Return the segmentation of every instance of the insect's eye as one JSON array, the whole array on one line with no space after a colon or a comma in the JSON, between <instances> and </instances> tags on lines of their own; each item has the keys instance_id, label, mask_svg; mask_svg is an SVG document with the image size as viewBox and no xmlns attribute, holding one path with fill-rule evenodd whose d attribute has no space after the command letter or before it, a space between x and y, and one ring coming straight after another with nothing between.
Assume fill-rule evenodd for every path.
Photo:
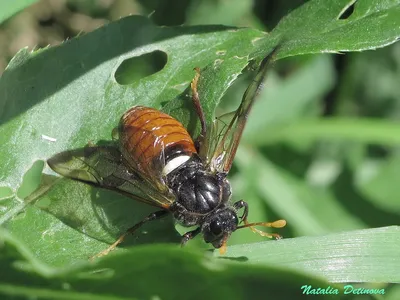
<instances>
[{"instance_id":1,"label":"insect's eye","mask_svg":"<svg viewBox=\"0 0 400 300\"><path fill-rule=\"evenodd\" d=\"M210 223L210 229L211 233L215 235L216 236L220 235L222 232L222 224L219 220L215 220Z\"/></svg>"}]
</instances>

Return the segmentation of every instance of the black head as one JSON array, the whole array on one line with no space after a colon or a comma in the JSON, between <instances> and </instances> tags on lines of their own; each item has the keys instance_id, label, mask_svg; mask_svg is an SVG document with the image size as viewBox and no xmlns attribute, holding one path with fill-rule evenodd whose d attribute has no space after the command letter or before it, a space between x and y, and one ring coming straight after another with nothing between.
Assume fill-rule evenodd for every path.
<instances>
[{"instance_id":1,"label":"black head","mask_svg":"<svg viewBox=\"0 0 400 300\"><path fill-rule=\"evenodd\" d=\"M201 230L203 234L206 243L211 243L215 248L219 248L224 245L227 240L232 232L235 231L238 225L238 219L236 211L232 208L228 207L223 208L219 209L209 215L201 226Z\"/></svg>"}]
</instances>

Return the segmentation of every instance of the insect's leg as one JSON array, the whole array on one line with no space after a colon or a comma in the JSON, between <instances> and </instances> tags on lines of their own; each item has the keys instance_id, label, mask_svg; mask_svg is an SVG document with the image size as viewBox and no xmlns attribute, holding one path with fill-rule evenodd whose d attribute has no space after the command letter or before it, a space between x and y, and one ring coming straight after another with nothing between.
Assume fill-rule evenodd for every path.
<instances>
[{"instance_id":1,"label":"insect's leg","mask_svg":"<svg viewBox=\"0 0 400 300\"><path fill-rule=\"evenodd\" d=\"M234 205L233 205L236 210L241 210L239 209L244 208L244 211L242 216L241 217L241 221L245 221L244 222L246 225L248 214L248 206L247 202L246 202L242 200L235 202Z\"/></svg>"},{"instance_id":2,"label":"insect's leg","mask_svg":"<svg viewBox=\"0 0 400 300\"><path fill-rule=\"evenodd\" d=\"M132 234L143 225L148 222L151 221L164 217L168 214L168 210L159 210L161 211L154 212L149 215L141 221L130 228L123 234L111 245L108 248L92 257L91 259L107 255L110 251L114 250L119 244L123 242L127 235Z\"/></svg>"},{"instance_id":3,"label":"insect's leg","mask_svg":"<svg viewBox=\"0 0 400 300\"><path fill-rule=\"evenodd\" d=\"M192 239L196 236L201 232L201 228L200 227L192 231L190 231L186 233L182 236L181 244L182 248L188 241Z\"/></svg>"},{"instance_id":4,"label":"insect's leg","mask_svg":"<svg viewBox=\"0 0 400 300\"><path fill-rule=\"evenodd\" d=\"M201 132L199 136L196 140L196 144L199 144L200 140L205 138L207 133L205 117L204 112L201 105L199 96L197 88L198 87L198 83L200 76L200 70L199 68L195 68L196 74L194 78L191 83L192 97L192 101L201 124Z\"/></svg>"}]
</instances>

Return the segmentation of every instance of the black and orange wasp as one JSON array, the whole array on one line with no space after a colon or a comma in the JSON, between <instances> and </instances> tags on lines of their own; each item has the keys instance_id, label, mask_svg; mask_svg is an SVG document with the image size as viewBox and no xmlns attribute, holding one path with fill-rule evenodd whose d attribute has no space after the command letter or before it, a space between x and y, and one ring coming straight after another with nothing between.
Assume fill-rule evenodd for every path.
<instances>
[{"instance_id":1,"label":"black and orange wasp","mask_svg":"<svg viewBox=\"0 0 400 300\"><path fill-rule=\"evenodd\" d=\"M201 124L201 131L195 142L183 125L172 117L153 108L137 106L131 108L122 116L117 131L119 147L103 146L88 146L82 149L66 151L55 155L46 162L56 172L66 177L99 187L116 191L134 199L162 209L152 213L131 228L113 244L98 255L105 255L123 241L127 234L131 234L147 222L158 219L171 213L177 222L187 227L197 226L197 228L184 234L181 241L182 246L201 232L206 243L210 243L222 253L226 251L226 243L232 232L242 228L250 227L254 231L264 236L280 238L279 234L269 233L258 230L254 226L281 228L287 223L283 220L272 222L249 223L247 219L249 207L243 199L231 204L231 187L227 177L230 170L250 111L266 75L267 70L276 53L277 46L261 63L257 74L243 95L242 101L229 123L218 132L213 124L207 127L198 92L198 84L200 77L200 70L196 68L196 74L191 83L192 100ZM243 215L238 219L238 212L243 208Z\"/></svg>"}]
</instances>

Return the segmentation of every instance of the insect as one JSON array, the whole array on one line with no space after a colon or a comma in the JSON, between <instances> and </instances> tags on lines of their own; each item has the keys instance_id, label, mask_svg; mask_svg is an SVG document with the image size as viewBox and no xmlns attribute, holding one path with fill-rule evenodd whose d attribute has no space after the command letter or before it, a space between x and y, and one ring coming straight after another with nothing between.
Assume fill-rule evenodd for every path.
<instances>
[{"instance_id":1,"label":"insect","mask_svg":"<svg viewBox=\"0 0 400 300\"><path fill-rule=\"evenodd\" d=\"M184 234L181 242L182 246L201 232L206 243L210 243L222 253L226 252L226 243L232 232L247 227L263 236L281 238L278 234L264 232L255 228L257 226L280 228L286 225L284 219L272 222L249 223L247 219L249 207L243 199L231 204L231 187L227 178L249 113L265 77L267 68L276 51L276 47L262 62L255 78L246 91L241 102L232 119L220 132L208 129L200 100L198 90L200 70L196 68L196 74L191 83L192 100L201 125L201 132L194 142L182 124L170 116L155 109L141 106L132 107L122 117L117 129L119 146L90 146L80 149L62 152L49 159L48 164L54 171L64 176L100 187L116 191L136 200L155 206L162 209L151 214L132 227L107 249L99 254L99 256L107 254L123 241L126 236L134 232L145 223L161 218L171 213L177 222L188 227L197 225L197 228ZM238 211L243 209L243 214L238 218Z\"/></svg>"}]
</instances>

